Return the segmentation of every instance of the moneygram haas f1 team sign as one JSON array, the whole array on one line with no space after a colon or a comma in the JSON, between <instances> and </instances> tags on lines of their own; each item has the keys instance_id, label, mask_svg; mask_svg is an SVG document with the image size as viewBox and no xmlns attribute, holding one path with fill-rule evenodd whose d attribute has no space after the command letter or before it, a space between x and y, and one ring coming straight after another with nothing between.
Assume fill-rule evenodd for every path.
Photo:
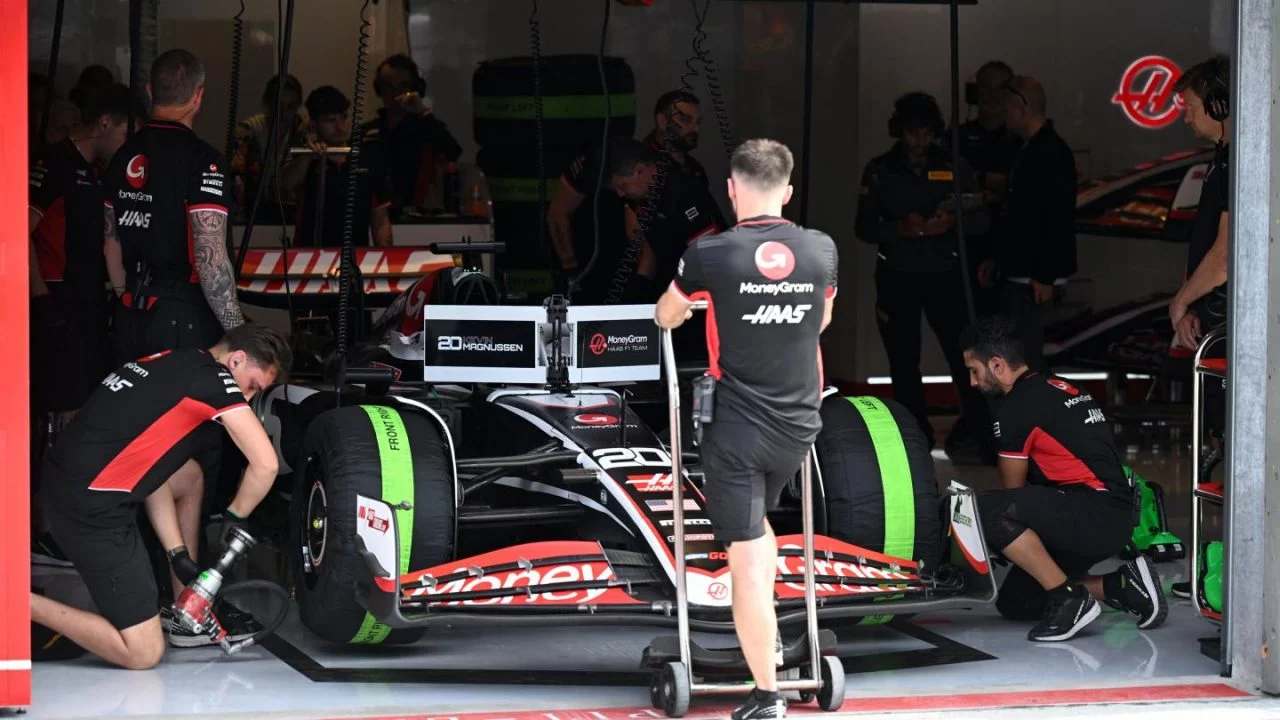
<instances>
[{"instance_id":1,"label":"moneygram haas f1 team sign","mask_svg":"<svg viewBox=\"0 0 1280 720\"><path fill-rule=\"evenodd\" d=\"M1119 106L1127 118L1136 125L1148 129L1158 129L1166 127L1176 121L1184 108L1181 97L1174 91L1174 87L1181 74L1180 68L1171 60L1162 56L1150 55L1138 59L1129 65L1121 77L1119 87L1112 98L1112 103Z\"/></svg>"}]
</instances>

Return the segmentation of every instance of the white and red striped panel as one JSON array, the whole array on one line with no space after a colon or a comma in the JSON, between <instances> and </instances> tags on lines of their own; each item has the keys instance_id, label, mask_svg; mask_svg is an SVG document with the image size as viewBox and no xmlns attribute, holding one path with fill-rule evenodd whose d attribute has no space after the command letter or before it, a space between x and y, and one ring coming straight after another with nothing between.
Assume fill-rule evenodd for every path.
<instances>
[{"instance_id":1,"label":"white and red striped panel","mask_svg":"<svg viewBox=\"0 0 1280 720\"><path fill-rule=\"evenodd\" d=\"M296 294L308 295L337 294L341 288L338 282L341 252L336 248L276 250L248 250L238 288L241 292L267 294L282 294L286 292L286 273L288 278L289 290ZM356 261L364 282L364 292L398 294L409 290L417 280L434 270L454 267L453 256L433 253L425 248L404 247L400 248L356 248Z\"/></svg>"}]
</instances>

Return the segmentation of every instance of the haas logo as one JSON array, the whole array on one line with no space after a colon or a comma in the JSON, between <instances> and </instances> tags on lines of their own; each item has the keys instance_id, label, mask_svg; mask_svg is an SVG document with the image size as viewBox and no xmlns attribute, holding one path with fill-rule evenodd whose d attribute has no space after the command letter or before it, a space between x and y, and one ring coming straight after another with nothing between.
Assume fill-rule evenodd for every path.
<instances>
[{"instance_id":1,"label":"haas logo","mask_svg":"<svg viewBox=\"0 0 1280 720\"><path fill-rule=\"evenodd\" d=\"M757 268L762 275L771 280L782 280L791 274L795 266L795 258L790 248L780 242L770 241L762 244L756 249L754 258Z\"/></svg>"},{"instance_id":2,"label":"haas logo","mask_svg":"<svg viewBox=\"0 0 1280 720\"><path fill-rule=\"evenodd\" d=\"M128 184L135 190L141 189L146 183L148 161L144 155L139 154L132 157L126 165L126 179Z\"/></svg>"},{"instance_id":3,"label":"haas logo","mask_svg":"<svg viewBox=\"0 0 1280 720\"><path fill-rule=\"evenodd\" d=\"M1056 378L1049 378L1048 384L1072 396L1078 395L1080 391L1076 388L1062 379Z\"/></svg>"},{"instance_id":4,"label":"haas logo","mask_svg":"<svg viewBox=\"0 0 1280 720\"><path fill-rule=\"evenodd\" d=\"M1131 122L1144 128L1157 129L1167 126L1175 120L1184 107L1181 98L1172 89L1182 73L1177 65L1167 58L1156 56L1147 56L1138 59L1127 68L1121 79L1119 88L1112 99L1112 103L1118 105Z\"/></svg>"}]
</instances>

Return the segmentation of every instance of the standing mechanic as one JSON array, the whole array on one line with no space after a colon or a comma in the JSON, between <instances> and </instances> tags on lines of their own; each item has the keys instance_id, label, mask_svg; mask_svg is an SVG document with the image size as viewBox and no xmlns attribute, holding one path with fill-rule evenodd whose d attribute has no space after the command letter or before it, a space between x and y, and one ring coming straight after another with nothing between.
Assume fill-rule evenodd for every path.
<instances>
[{"instance_id":1,"label":"standing mechanic","mask_svg":"<svg viewBox=\"0 0 1280 720\"><path fill-rule=\"evenodd\" d=\"M79 93L82 109L69 137L33 158L29 176L29 222L32 257L31 272L32 312L33 388L39 409L59 415L58 428L81 406L110 367L107 338L109 308L105 287L106 270L102 249L102 212L104 193L99 169L107 164L126 140L133 96L126 86L117 83Z\"/></svg>"},{"instance_id":2,"label":"standing mechanic","mask_svg":"<svg viewBox=\"0 0 1280 720\"><path fill-rule=\"evenodd\" d=\"M346 222L346 190L351 172L357 174L356 195L352 224L353 243L357 246L369 246L388 247L393 244L393 227L389 213L390 195L381 143L372 142L362 147L358 166L353 169L348 153L326 153L327 147L345 145L350 139L349 112L350 102L342 92L333 86L320 86L307 95L306 108L310 118L305 141L318 154L299 157L291 161L283 173L286 182L297 189L294 194L299 201L295 219L297 230L294 245L298 247L337 247L342 246Z\"/></svg>"},{"instance_id":3,"label":"standing mechanic","mask_svg":"<svg viewBox=\"0 0 1280 720\"><path fill-rule=\"evenodd\" d=\"M383 103L377 118L365 123L363 129L365 142L380 139L387 151L392 195L392 216L398 218L403 208L422 207L428 205L428 193L435 180L437 169L445 163L457 162L463 150L445 125L433 112L426 100L426 83L417 65L407 54L396 54L387 58L378 66L373 87Z\"/></svg>"},{"instance_id":4,"label":"standing mechanic","mask_svg":"<svg viewBox=\"0 0 1280 720\"><path fill-rule=\"evenodd\" d=\"M1216 153L1204 176L1198 207L1189 242L1186 279L1171 302L1169 310L1178 345L1196 349L1207 333L1225 326L1228 300L1229 239L1229 163L1232 122L1229 96L1230 66L1228 57L1219 55L1189 68L1175 84L1174 90L1180 94L1185 108L1185 122L1199 139L1215 143ZM1202 458L1201 475L1207 478L1224 457L1226 412L1226 379L1205 384L1203 414L1212 450ZM1225 358L1225 345L1217 344L1206 350L1205 358ZM1173 594L1190 598L1190 582L1174 583Z\"/></svg>"},{"instance_id":5,"label":"standing mechanic","mask_svg":"<svg viewBox=\"0 0 1280 720\"><path fill-rule=\"evenodd\" d=\"M1073 153L1047 116L1047 98L1043 85L1033 78L1018 75L1005 85L1005 113L1008 127L1025 142L1015 161L1008 184L1001 243L994 258L980 266L980 275L986 283L999 272L1005 282L1005 311L1018 321L1023 334L1028 364L1032 369L1043 370L1044 327L1051 307L1061 301L1069 277L1077 271L1077 254L1075 230L1077 172Z\"/></svg>"},{"instance_id":6,"label":"standing mechanic","mask_svg":"<svg viewBox=\"0 0 1280 720\"><path fill-rule=\"evenodd\" d=\"M576 275L590 262L595 249L595 226L592 215L595 190L600 174L600 162L597 151L580 154L562 175L555 196L549 204L547 215L548 229L560 269L569 275ZM697 147L702 117L699 98L685 91L675 90L664 93L654 105L654 128L644 140L672 172L666 174L670 177L677 170L704 188L708 186L706 171L690 152ZM582 302L589 304L602 302L609 285L619 252L624 243L623 229L627 222L635 223L635 217L627 218L617 193L601 192L599 199L600 252L589 274L583 278ZM610 178L606 174L604 191L611 188Z\"/></svg>"},{"instance_id":7,"label":"standing mechanic","mask_svg":"<svg viewBox=\"0 0 1280 720\"><path fill-rule=\"evenodd\" d=\"M271 488L277 474L277 455L263 427L246 402L287 371L291 361L287 342L278 334L262 326L241 324L208 350L188 349L163 352L125 364L106 377L56 443L46 461L42 494L53 536L81 575L100 614L81 611L32 592L31 620L57 632L99 657L128 669L149 669L158 663L164 652L166 628L174 646L209 644L209 638L189 635L174 621L163 627L155 578L137 523L137 510L142 504L170 559L177 584L190 583L200 572L196 562L203 476L192 456L207 444L204 438L221 426L248 460L248 468L227 511L225 531L244 522Z\"/></svg>"},{"instance_id":8,"label":"standing mechanic","mask_svg":"<svg viewBox=\"0 0 1280 720\"><path fill-rule=\"evenodd\" d=\"M154 106L152 119L122 147L106 170L105 252L111 284L123 301L112 331L116 365L165 349L211 347L224 332L245 322L235 291L233 267L227 253L227 219L231 196L223 158L191 130L204 96L205 71L199 60L186 50L176 49L161 54L153 65L148 89Z\"/></svg>"},{"instance_id":9,"label":"standing mechanic","mask_svg":"<svg viewBox=\"0 0 1280 720\"><path fill-rule=\"evenodd\" d=\"M619 301L646 304L657 300L675 277L678 263L686 248L699 237L717 233L727 228L727 223L704 182L681 172L669 171L660 189L655 182L662 157L648 145L629 138L617 138L609 147L609 176L611 185L627 206L627 244L623 254L628 260L607 270L613 271ZM640 237L640 226L646 217L644 237Z\"/></svg>"},{"instance_id":10,"label":"standing mechanic","mask_svg":"<svg viewBox=\"0 0 1280 720\"><path fill-rule=\"evenodd\" d=\"M1011 167L1022 142L1007 127L1004 110L1004 85L1015 76L1011 67L999 59L982 64L975 75L972 86L975 97L967 99L978 106L978 116L960 126L960 155L973 171L978 185L987 201L987 207L991 222L986 233L966 234L966 246L968 250L976 311L979 317L997 312L999 306L998 294L994 290L995 283L989 273L984 276L977 275L977 268L993 254L999 236L1001 209ZM949 150L950 136L949 132L946 138Z\"/></svg>"},{"instance_id":11,"label":"standing mechanic","mask_svg":"<svg viewBox=\"0 0 1280 720\"><path fill-rule=\"evenodd\" d=\"M1195 349L1206 332L1226 324L1229 224L1228 165L1231 130L1229 91L1229 59L1219 56L1189 68L1174 85L1185 106L1185 121L1197 137L1215 143L1216 153L1204 177L1198 209L1189 244L1186 280L1170 304L1170 316L1180 345Z\"/></svg>"},{"instance_id":12,"label":"standing mechanic","mask_svg":"<svg viewBox=\"0 0 1280 720\"><path fill-rule=\"evenodd\" d=\"M746 702L731 715L736 720L785 717L786 701L777 690L775 655L777 627L774 605L777 564L777 542L765 513L776 506L783 488L795 477L821 427L819 408L823 381L819 335L830 323L837 282L838 255L834 241L824 233L799 227L780 217L791 196L792 153L783 143L760 138L744 142L732 155L728 193L739 222L733 229L698 239L685 251L675 280L656 306L656 323L665 328L676 328L692 316L691 302L704 300L709 302L707 343L711 352L710 376L716 380L715 418L705 429L701 452L707 478L704 489L716 539L727 544L733 592L733 614L738 637L756 684Z\"/></svg>"},{"instance_id":13,"label":"standing mechanic","mask_svg":"<svg viewBox=\"0 0 1280 720\"><path fill-rule=\"evenodd\" d=\"M1136 491L1121 462L1109 423L1091 396L1062 379L1027 368L1018 326L1004 315L984 317L966 331L962 344L973 384L991 397L1001 399L996 425L1002 490L982 494L979 500L980 523L989 546L1015 565L1000 588L997 608L1008 620L1039 621L1028 633L1029 641L1067 641L1101 614L1098 600L1138 616L1139 629L1154 628L1164 621L1168 608L1157 574L1143 555L1105 576L1087 575L1091 567L1122 552L1130 538L1137 513Z\"/></svg>"},{"instance_id":14,"label":"standing mechanic","mask_svg":"<svg viewBox=\"0 0 1280 720\"><path fill-rule=\"evenodd\" d=\"M932 327L949 366L968 426L975 428L989 427L988 411L981 395L970 388L957 340L967 323L965 298L955 229L954 174L957 170L965 193L978 190L967 164L954 169L951 154L936 142L946 126L940 109L933 97L919 91L900 96L889 124L890 135L898 140L890 151L870 161L864 171L856 217L856 233L862 240L878 245L876 272L877 322L888 357L895 398L914 415L932 448L935 434L928 417L921 373L921 313ZM965 212L965 229L982 233L988 220L984 206ZM994 461L994 448L989 437L985 447L988 461Z\"/></svg>"}]
</instances>

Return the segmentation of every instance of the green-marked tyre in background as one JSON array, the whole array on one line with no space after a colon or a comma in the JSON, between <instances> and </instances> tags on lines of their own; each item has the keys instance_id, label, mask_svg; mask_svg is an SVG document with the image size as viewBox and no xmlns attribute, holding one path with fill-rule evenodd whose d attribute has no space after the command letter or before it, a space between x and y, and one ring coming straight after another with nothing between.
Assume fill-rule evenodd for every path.
<instances>
[{"instance_id":1,"label":"green-marked tyre in background","mask_svg":"<svg viewBox=\"0 0 1280 720\"><path fill-rule=\"evenodd\" d=\"M874 551L923 563L926 569L936 568L941 560L944 534L939 496L928 442L914 417L903 406L891 400L833 395L825 399L821 408L823 428L815 444L825 497L828 536ZM864 617L861 624L881 624L894 619L892 615Z\"/></svg>"},{"instance_id":2,"label":"green-marked tyre in background","mask_svg":"<svg viewBox=\"0 0 1280 720\"><path fill-rule=\"evenodd\" d=\"M297 602L302 623L324 641L343 644L407 644L421 638L424 628L394 630L376 621L356 600L355 584L361 559L357 554L357 494L404 507L396 511L396 529L399 545L398 574L424 569L453 559L456 530L454 483L449 450L433 419L389 404L339 407L321 414L307 428L292 495L291 552L294 561Z\"/></svg>"},{"instance_id":3,"label":"green-marked tyre in background","mask_svg":"<svg viewBox=\"0 0 1280 720\"><path fill-rule=\"evenodd\" d=\"M624 59L606 56L604 66L609 95L607 104L601 83L597 59L594 55L546 55L541 58L539 77L542 97L543 143L548 148L575 149L599 143L607 114L610 121L610 134L631 137L636 134L637 116L634 73ZM534 66L531 57L513 57L482 62L473 75L473 126L475 142L481 147L534 148L536 143Z\"/></svg>"}]
</instances>

